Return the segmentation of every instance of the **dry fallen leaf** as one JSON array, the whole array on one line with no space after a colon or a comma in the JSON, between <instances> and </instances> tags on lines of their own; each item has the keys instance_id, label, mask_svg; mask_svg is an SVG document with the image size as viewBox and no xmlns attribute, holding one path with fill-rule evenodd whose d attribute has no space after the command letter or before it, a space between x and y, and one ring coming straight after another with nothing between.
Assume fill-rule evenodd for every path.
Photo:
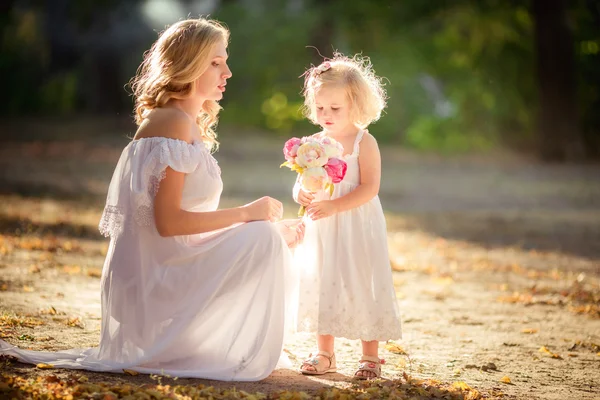
<instances>
[{"instance_id":1,"label":"dry fallen leaf","mask_svg":"<svg viewBox=\"0 0 600 400\"><path fill-rule=\"evenodd\" d=\"M407 363L405 359L403 358L399 358L397 363L394 367L399 370L403 370L406 369L407 365Z\"/></svg>"},{"instance_id":2,"label":"dry fallen leaf","mask_svg":"<svg viewBox=\"0 0 600 400\"><path fill-rule=\"evenodd\" d=\"M35 366L39 369L52 369L55 367L51 364L41 363L39 363Z\"/></svg>"},{"instance_id":3,"label":"dry fallen leaf","mask_svg":"<svg viewBox=\"0 0 600 400\"><path fill-rule=\"evenodd\" d=\"M533 334L538 332L538 329L530 328L526 328L522 330L522 333L529 334Z\"/></svg>"},{"instance_id":4,"label":"dry fallen leaf","mask_svg":"<svg viewBox=\"0 0 600 400\"><path fill-rule=\"evenodd\" d=\"M135 376L139 375L139 372L133 370L127 369L123 369L123 371L126 375Z\"/></svg>"},{"instance_id":5,"label":"dry fallen leaf","mask_svg":"<svg viewBox=\"0 0 600 400\"><path fill-rule=\"evenodd\" d=\"M91 267L87 269L87 275L91 277L97 278L101 278L102 273L102 269L100 268L93 268Z\"/></svg>"},{"instance_id":6,"label":"dry fallen leaf","mask_svg":"<svg viewBox=\"0 0 600 400\"><path fill-rule=\"evenodd\" d=\"M57 311L54 306L49 306L49 307L40 311L40 314L45 315L45 314L52 315L57 315L58 312Z\"/></svg>"},{"instance_id":7,"label":"dry fallen leaf","mask_svg":"<svg viewBox=\"0 0 600 400\"><path fill-rule=\"evenodd\" d=\"M539 352L546 354L556 359L561 359L563 358L559 355L550 351L546 346L542 346L539 350Z\"/></svg>"},{"instance_id":8,"label":"dry fallen leaf","mask_svg":"<svg viewBox=\"0 0 600 400\"><path fill-rule=\"evenodd\" d=\"M457 389L464 390L470 390L471 388L466 382L462 381L457 381L452 384L453 387Z\"/></svg>"},{"instance_id":9,"label":"dry fallen leaf","mask_svg":"<svg viewBox=\"0 0 600 400\"><path fill-rule=\"evenodd\" d=\"M41 270L38 265L34 264L30 266L29 271L31 273L40 273L41 271Z\"/></svg>"},{"instance_id":10,"label":"dry fallen leaf","mask_svg":"<svg viewBox=\"0 0 600 400\"><path fill-rule=\"evenodd\" d=\"M407 355L406 351L400 346L398 344L391 342L385 345L385 349L395 354L403 355Z\"/></svg>"},{"instance_id":11,"label":"dry fallen leaf","mask_svg":"<svg viewBox=\"0 0 600 400\"><path fill-rule=\"evenodd\" d=\"M500 379L500 382L504 383L509 384L511 383L511 379L507 376L505 376Z\"/></svg>"},{"instance_id":12,"label":"dry fallen leaf","mask_svg":"<svg viewBox=\"0 0 600 400\"><path fill-rule=\"evenodd\" d=\"M66 324L69 326L75 327L83 329L85 328L85 325L81 318L77 317L71 317L73 318L69 318L66 320Z\"/></svg>"},{"instance_id":13,"label":"dry fallen leaf","mask_svg":"<svg viewBox=\"0 0 600 400\"><path fill-rule=\"evenodd\" d=\"M68 265L64 265L62 269L63 271L64 272L70 275L74 275L82 273L81 272L81 267L77 265L70 266Z\"/></svg>"},{"instance_id":14,"label":"dry fallen leaf","mask_svg":"<svg viewBox=\"0 0 600 400\"><path fill-rule=\"evenodd\" d=\"M288 355L290 359L295 360L299 359L298 358L296 355L289 350L284 348L283 351Z\"/></svg>"}]
</instances>

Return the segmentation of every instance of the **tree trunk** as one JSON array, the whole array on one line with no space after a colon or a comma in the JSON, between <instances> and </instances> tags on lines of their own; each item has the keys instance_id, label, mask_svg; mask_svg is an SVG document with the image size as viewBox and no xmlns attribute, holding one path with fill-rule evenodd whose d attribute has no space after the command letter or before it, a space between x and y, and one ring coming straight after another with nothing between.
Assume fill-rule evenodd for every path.
<instances>
[{"instance_id":1,"label":"tree trunk","mask_svg":"<svg viewBox=\"0 0 600 400\"><path fill-rule=\"evenodd\" d=\"M565 0L533 0L532 12L535 25L535 49L537 57L537 71L539 102L539 110L537 127L538 153L542 160L549 161L574 161L583 157L583 152L580 128L578 122L576 98L575 59L573 37L567 24Z\"/></svg>"},{"instance_id":2,"label":"tree trunk","mask_svg":"<svg viewBox=\"0 0 600 400\"><path fill-rule=\"evenodd\" d=\"M310 45L316 47L312 57L314 65L318 65L323 62L323 57L331 58L333 55L334 46L333 48L334 26L334 18L331 12L333 1L331 0L314 0L312 7L319 10L319 16L317 25L314 27Z\"/></svg>"}]
</instances>

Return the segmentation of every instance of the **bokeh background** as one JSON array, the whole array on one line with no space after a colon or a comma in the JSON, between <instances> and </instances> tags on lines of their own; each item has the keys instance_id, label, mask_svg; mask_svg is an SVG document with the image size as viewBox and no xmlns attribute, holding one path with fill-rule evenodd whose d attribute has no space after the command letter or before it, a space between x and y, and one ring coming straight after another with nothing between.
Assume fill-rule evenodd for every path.
<instances>
[{"instance_id":1,"label":"bokeh background","mask_svg":"<svg viewBox=\"0 0 600 400\"><path fill-rule=\"evenodd\" d=\"M2 116L49 116L67 118L82 114L120 116L131 115L131 99L124 88L140 63L142 55L165 26L187 16L210 15L225 22L233 32L230 49L233 77L223 104L222 127L257 128L274 136L312 129L298 114L301 75L309 65L337 50L347 54L362 53L372 58L377 72L388 79L389 106L386 115L374 129L382 144L393 143L415 149L460 152L508 146L550 160L578 160L600 156L600 4L594 0L459 0L453 1L329 0L8 0L2 2L0 74L4 105L0 110Z\"/></svg>"},{"instance_id":2,"label":"bokeh background","mask_svg":"<svg viewBox=\"0 0 600 400\"><path fill-rule=\"evenodd\" d=\"M267 194L283 200L291 217L296 209L290 200L294 174L278 167L282 160L281 148L286 138L309 134L318 129L300 117L302 75L307 68L338 51L349 55L360 53L371 58L377 73L386 78L389 105L383 117L369 129L378 138L383 156L382 201L392 227L423 230L437 237L466 239L489 245L513 245L573 252L600 258L600 1L585 0L400 0L52 0L10 0L2 2L0 73L3 106L0 110L0 190L6 204L22 204L22 198L79 201L95 207L88 222L92 233L104 201L109 180L120 151L135 132L129 83L149 46L167 25L189 16L208 15L225 23L231 29L230 64L233 74L227 87L218 131L223 145L215 155L221 165L225 187L222 206L237 205ZM28 224L13 215L4 231ZM54 210L53 223L65 216Z\"/></svg>"}]
</instances>

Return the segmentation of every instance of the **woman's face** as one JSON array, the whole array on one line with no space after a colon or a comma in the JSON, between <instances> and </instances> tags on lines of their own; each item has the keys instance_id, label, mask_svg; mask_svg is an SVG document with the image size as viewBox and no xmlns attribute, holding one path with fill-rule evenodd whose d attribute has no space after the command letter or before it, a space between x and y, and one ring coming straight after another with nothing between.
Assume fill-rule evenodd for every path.
<instances>
[{"instance_id":1,"label":"woman's face","mask_svg":"<svg viewBox=\"0 0 600 400\"><path fill-rule=\"evenodd\" d=\"M222 99L225 91L226 81L233 75L226 62L228 57L226 45L224 41L221 41L215 45L210 56L210 63L207 69L195 82L196 95L206 100L213 100L217 101Z\"/></svg>"}]
</instances>

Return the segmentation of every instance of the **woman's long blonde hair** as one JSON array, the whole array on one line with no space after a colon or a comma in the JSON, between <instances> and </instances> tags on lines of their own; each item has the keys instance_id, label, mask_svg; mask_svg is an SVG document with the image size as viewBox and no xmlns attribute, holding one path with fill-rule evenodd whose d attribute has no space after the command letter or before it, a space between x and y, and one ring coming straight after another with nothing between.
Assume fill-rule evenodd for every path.
<instances>
[{"instance_id":1,"label":"woman's long blonde hair","mask_svg":"<svg viewBox=\"0 0 600 400\"><path fill-rule=\"evenodd\" d=\"M180 21L172 25L160 34L159 38L144 55L144 59L135 76L130 83L135 100L135 121L139 126L146 117L148 112L155 108L162 107L171 99L185 99L193 93L196 79L202 75L209 66L211 52L216 44L223 40L227 46L229 38L229 30L215 20L200 18ZM206 144L215 149L218 145L214 128L218 121L218 114L221 109L220 105L215 100L206 100L202 106L202 111L196 116L196 122Z\"/></svg>"}]
</instances>

